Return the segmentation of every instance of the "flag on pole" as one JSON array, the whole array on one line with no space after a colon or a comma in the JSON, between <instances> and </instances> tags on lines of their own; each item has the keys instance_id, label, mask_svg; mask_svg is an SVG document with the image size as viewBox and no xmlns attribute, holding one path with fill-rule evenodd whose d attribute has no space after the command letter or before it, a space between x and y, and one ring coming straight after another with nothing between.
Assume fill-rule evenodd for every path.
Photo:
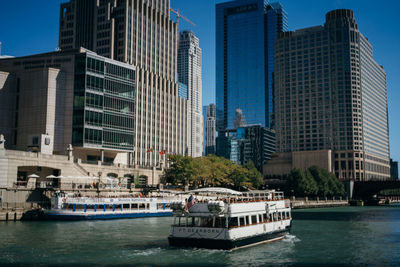
<instances>
[{"instance_id":1,"label":"flag on pole","mask_svg":"<svg viewBox=\"0 0 400 267\"><path fill-rule=\"evenodd\" d=\"M185 206L185 211L188 212L189 212L190 207L191 207L193 206L195 202L194 203L194 198L191 194L190 197L189 197Z\"/></svg>"},{"instance_id":2,"label":"flag on pole","mask_svg":"<svg viewBox=\"0 0 400 267\"><path fill-rule=\"evenodd\" d=\"M151 146L146 152L148 153L153 152L153 148Z\"/></svg>"},{"instance_id":3,"label":"flag on pole","mask_svg":"<svg viewBox=\"0 0 400 267\"><path fill-rule=\"evenodd\" d=\"M166 150L163 150L158 153L161 155L162 155L166 154Z\"/></svg>"}]
</instances>

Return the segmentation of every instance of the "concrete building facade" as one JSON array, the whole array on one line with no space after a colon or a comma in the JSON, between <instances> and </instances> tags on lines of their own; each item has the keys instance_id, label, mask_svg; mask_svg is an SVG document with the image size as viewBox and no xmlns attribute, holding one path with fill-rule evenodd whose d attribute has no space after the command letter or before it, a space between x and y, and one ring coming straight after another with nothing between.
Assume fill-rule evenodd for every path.
<instances>
[{"instance_id":1,"label":"concrete building facade","mask_svg":"<svg viewBox=\"0 0 400 267\"><path fill-rule=\"evenodd\" d=\"M4 119L0 127L0 132L4 133L8 149L36 152L40 151L49 154L66 154L68 145L72 144L75 148L75 152L83 160L117 162L129 165L133 164L132 159L135 137L135 108L136 72L134 66L100 56L85 49L54 52L17 58L12 58L0 60L1 79L0 96L0 105L4 110ZM48 151L44 150L47 146L52 148Z\"/></svg>"},{"instance_id":2,"label":"concrete building facade","mask_svg":"<svg viewBox=\"0 0 400 267\"><path fill-rule=\"evenodd\" d=\"M202 87L201 64L201 50L199 46L199 40L192 31L184 31L180 33L179 41L178 56L177 70L179 82L187 85L187 96L188 101L187 108L187 139L188 149L187 154L193 157L200 157L203 153L203 130L202 101Z\"/></svg>"},{"instance_id":3,"label":"concrete building facade","mask_svg":"<svg viewBox=\"0 0 400 267\"><path fill-rule=\"evenodd\" d=\"M132 65L136 67L135 120L135 140L133 158L134 163L141 166L159 166L165 162L165 154L159 152L183 154L188 150L186 121L187 101L180 96L177 81L177 43L178 37L177 24L170 19L170 0L128 0L116 1L112 0L96 1L71 0L61 5L60 14L60 27L59 46L61 50L84 46L100 55Z\"/></svg>"},{"instance_id":4,"label":"concrete building facade","mask_svg":"<svg viewBox=\"0 0 400 267\"><path fill-rule=\"evenodd\" d=\"M298 151L318 151L331 150L333 154L332 159L333 171L340 180L352 179L361 181L368 180L384 180L390 178L386 77L385 70L373 60L372 47L367 38L362 35L354 18L353 11L343 9L327 12L325 25L308 28L279 34L275 46L275 82L274 94L276 137L276 150L282 153Z\"/></svg>"}]
</instances>

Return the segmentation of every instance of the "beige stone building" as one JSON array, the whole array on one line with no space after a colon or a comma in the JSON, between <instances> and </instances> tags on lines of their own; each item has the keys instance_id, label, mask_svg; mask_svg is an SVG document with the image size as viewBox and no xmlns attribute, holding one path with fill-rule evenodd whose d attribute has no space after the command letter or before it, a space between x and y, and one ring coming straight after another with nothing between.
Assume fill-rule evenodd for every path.
<instances>
[{"instance_id":1,"label":"beige stone building","mask_svg":"<svg viewBox=\"0 0 400 267\"><path fill-rule=\"evenodd\" d=\"M319 150L317 151L301 151L283 152L274 154L270 160L264 165L263 169L263 173L266 179L273 178L281 178L290 173L293 168L296 168L304 170L312 166L317 166L325 169L330 172L334 172L333 164L334 163L331 150Z\"/></svg>"},{"instance_id":2,"label":"beige stone building","mask_svg":"<svg viewBox=\"0 0 400 267\"><path fill-rule=\"evenodd\" d=\"M361 34L352 10L341 9L327 12L324 26L317 26L279 34L275 43L274 58L275 65L274 82L274 97L276 140L276 151L294 154L298 152L332 150L331 159L325 164L332 164L334 172L339 179L361 181L390 179L389 146L386 76L384 69L374 60L372 46L368 39ZM320 152L315 152L317 157Z\"/></svg>"}]
</instances>

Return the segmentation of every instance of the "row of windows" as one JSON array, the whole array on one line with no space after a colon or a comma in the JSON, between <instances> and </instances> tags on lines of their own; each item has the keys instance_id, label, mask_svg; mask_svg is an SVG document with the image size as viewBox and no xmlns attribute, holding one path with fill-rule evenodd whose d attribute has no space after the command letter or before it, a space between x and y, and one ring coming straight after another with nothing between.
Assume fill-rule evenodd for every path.
<instances>
[{"instance_id":1,"label":"row of windows","mask_svg":"<svg viewBox=\"0 0 400 267\"><path fill-rule=\"evenodd\" d=\"M132 131L132 134L116 132L108 131L105 130L103 133L104 135L104 146L106 146L112 148L124 148L133 149L134 143L134 136Z\"/></svg>"},{"instance_id":2,"label":"row of windows","mask_svg":"<svg viewBox=\"0 0 400 267\"><path fill-rule=\"evenodd\" d=\"M121 97L133 98L135 93L135 88L133 84L119 82L115 81L111 81L107 79L105 81L105 85L104 89L107 93L108 92L119 95Z\"/></svg>"},{"instance_id":3,"label":"row of windows","mask_svg":"<svg viewBox=\"0 0 400 267\"><path fill-rule=\"evenodd\" d=\"M119 77L119 78L123 78L127 80L134 81L135 79L135 71L132 69L130 69L115 65L108 63L107 62L105 66L106 68L106 74L108 74Z\"/></svg>"},{"instance_id":4,"label":"row of windows","mask_svg":"<svg viewBox=\"0 0 400 267\"><path fill-rule=\"evenodd\" d=\"M99 60L98 60L88 57L87 60L87 69L88 69L95 72L100 73L104 73L104 62Z\"/></svg>"},{"instance_id":5,"label":"row of windows","mask_svg":"<svg viewBox=\"0 0 400 267\"><path fill-rule=\"evenodd\" d=\"M75 211L110 211L137 210L149 210L150 208L150 204L148 203L120 204L70 204L64 203L62 208L65 209Z\"/></svg>"},{"instance_id":6,"label":"row of windows","mask_svg":"<svg viewBox=\"0 0 400 267\"><path fill-rule=\"evenodd\" d=\"M104 79L99 77L88 75L86 77L86 86L91 89L101 91L103 91L103 81Z\"/></svg>"},{"instance_id":7,"label":"row of windows","mask_svg":"<svg viewBox=\"0 0 400 267\"><path fill-rule=\"evenodd\" d=\"M134 118L132 117L128 117L110 114L104 114L104 127L117 128L131 130L135 129L134 128Z\"/></svg>"},{"instance_id":8,"label":"row of windows","mask_svg":"<svg viewBox=\"0 0 400 267\"><path fill-rule=\"evenodd\" d=\"M265 213L246 216L232 217L227 218L223 217L216 217L215 219L212 217L178 217L178 221L174 224L177 226L194 227L219 228L233 228L237 227L269 222L290 219L291 217L290 211L278 211L280 212Z\"/></svg>"}]
</instances>

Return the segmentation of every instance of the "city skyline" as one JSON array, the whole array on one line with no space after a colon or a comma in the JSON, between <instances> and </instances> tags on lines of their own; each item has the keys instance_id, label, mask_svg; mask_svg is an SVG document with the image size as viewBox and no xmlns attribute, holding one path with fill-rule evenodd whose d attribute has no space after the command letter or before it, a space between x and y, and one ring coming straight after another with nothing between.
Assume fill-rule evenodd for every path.
<instances>
[{"instance_id":1,"label":"city skyline","mask_svg":"<svg viewBox=\"0 0 400 267\"><path fill-rule=\"evenodd\" d=\"M393 1L387 1L381 5L374 5L375 1L334 1L330 2L308 1L306 6L299 5L297 1L281 1L289 15L289 31L310 26L311 25L323 25L323 15L328 11L339 8L348 8L353 10L356 18L360 25L360 29L371 42L374 47L375 60L384 66L387 76L390 138L391 150L391 157L395 160L400 159L400 141L397 133L400 127L396 125L395 119L400 113L400 108L395 106L395 100L399 97L400 93L395 91L396 87L400 86L400 79L397 74L396 64L399 59L399 55L395 53L396 45L400 39L399 29L386 26L396 24L396 16L395 11L399 9L400 4ZM28 2L22 7L17 3L8 3L0 15L0 27L2 47L2 55L21 56L37 53L54 51L58 44L58 34L59 4L67 1L47 1L47 3L39 6ZM203 49L203 105L215 102L215 4L227 1L206 1L202 2L192 1L172 0L171 5L174 9L178 8L189 19L196 23L197 27L192 27L181 20L180 31L187 29L192 29L200 39L200 45ZM34 22L31 18L36 11L47 15ZM22 32L25 34L23 43L19 37ZM16 18L19 22L21 17L27 19L18 23ZM25 23L30 20L31 24ZM371 9L372 4L375 8Z\"/></svg>"}]
</instances>

